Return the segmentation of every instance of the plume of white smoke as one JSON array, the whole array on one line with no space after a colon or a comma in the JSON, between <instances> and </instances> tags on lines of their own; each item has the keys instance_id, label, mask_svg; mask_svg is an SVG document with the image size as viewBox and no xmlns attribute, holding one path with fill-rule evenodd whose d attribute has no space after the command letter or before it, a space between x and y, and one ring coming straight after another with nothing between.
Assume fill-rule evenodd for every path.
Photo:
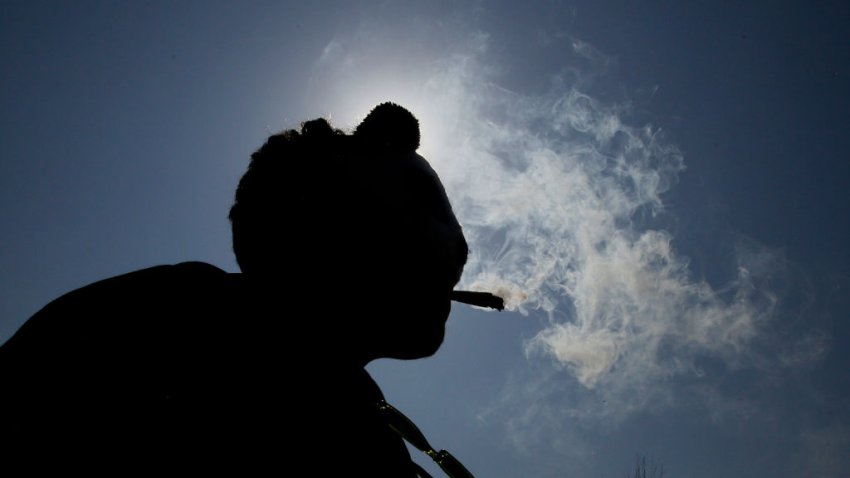
<instances>
[{"instance_id":1,"label":"plume of white smoke","mask_svg":"<svg viewBox=\"0 0 850 478\"><path fill-rule=\"evenodd\" d=\"M462 51L394 71L356 70L369 56L358 57L356 42L336 43L328 47L350 77L394 78L396 85L352 96L350 82L339 99L361 114L376 103L390 99L410 108L420 120L423 142L421 151L441 176L473 250L461 286L503 295L508 308L526 314L543 310L549 323L526 344L527 353L548 355L574 376L584 389L620 401L619 414L642 407L658 396L656 384L682 374L699 374L698 357L711 357L733 367L747 358L750 343L774 309L775 299L758 284L765 257L742 250L737 277L719 290L691 275L686 260L676 254L670 233L645 226L648 221L664 210L663 196L684 169L682 153L655 126L627 124L621 106L602 103L567 80L555 81L548 93L533 95L510 91L491 81L499 72L487 64L487 35L474 35ZM600 64L604 72L612 63L586 43L572 42L575 58Z\"/></svg>"},{"instance_id":2,"label":"plume of white smoke","mask_svg":"<svg viewBox=\"0 0 850 478\"><path fill-rule=\"evenodd\" d=\"M776 299L758 287L743 261L736 279L719 291L691 276L685 259L677 256L667 232L643 227L640 219L663 211L663 195L684 168L682 154L651 125L631 126L621 120L621 108L600 103L574 87L560 84L547 94L532 96L510 92L488 81L488 69L477 60L487 42L482 38L472 53L443 60L424 88L429 107L421 108L425 149L444 181L473 249L463 286L494 292L505 297L508 307L526 314L537 309L547 312L550 324L528 342L526 351L547 353L568 369L585 388L603 387L608 393L645 389L654 381L695 370L694 357L707 354L734 365L746 354L747 346L771 312ZM579 55L590 47L579 41L573 45Z\"/></svg>"}]
</instances>

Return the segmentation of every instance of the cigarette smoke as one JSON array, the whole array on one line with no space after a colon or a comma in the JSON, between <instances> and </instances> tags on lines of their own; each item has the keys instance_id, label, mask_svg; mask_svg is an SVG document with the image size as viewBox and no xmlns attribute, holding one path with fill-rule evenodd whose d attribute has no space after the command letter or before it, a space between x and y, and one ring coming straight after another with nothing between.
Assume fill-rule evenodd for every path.
<instances>
[{"instance_id":1,"label":"cigarette smoke","mask_svg":"<svg viewBox=\"0 0 850 478\"><path fill-rule=\"evenodd\" d=\"M360 115L379 101L393 100L411 109L421 122L423 144L420 152L430 160L442 178L472 249L460 288L492 292L503 297L509 310L546 316L545 326L525 344L527 354L548 356L573 376L583 389L620 401L619 414L642 408L659 397L657 384L681 375L699 376L698 358L710 357L732 367L749 361L750 345L772 315L777 298L762 286L762 276L770 271L771 258L759 249L739 249L737 275L719 288L692 276L686 259L677 255L670 232L649 226L664 210L664 195L684 170L683 156L657 126L628 124L625 107L600 101L582 90L573 70L571 78L555 77L548 92L530 95L502 88L493 80L498 70L486 62L488 36L474 35L465 48L420 64L408 78L402 69L370 75L356 70L369 56L358 57L356 42L329 44L319 64L327 64L329 54L352 77L360 74L365 84L377 77L392 77L405 86L337 99ZM572 42L573 56L607 70L611 62L585 42ZM367 44L363 51L375 50L376 46Z\"/></svg>"},{"instance_id":2,"label":"cigarette smoke","mask_svg":"<svg viewBox=\"0 0 850 478\"><path fill-rule=\"evenodd\" d=\"M425 131L422 137L434 139L432 158L451 158L434 164L446 185L473 249L462 286L503 295L507 306L526 315L538 310L547 313L548 325L526 344L528 353L544 352L565 366L585 388L641 389L655 380L694 370L694 356L711 355L732 363L737 362L772 311L776 299L758 287L742 253L737 278L718 290L690 275L687 261L676 254L670 233L641 226L664 209L663 195L685 168L680 150L665 140L661 130L650 125L631 126L621 120L621 107L603 104L573 86L559 82L547 93L536 96L513 93L488 81L486 68L477 61L487 42L483 38L475 53L451 58L429 79L426 90L433 104L428 111L440 111L440 119L426 118L421 123L443 125L438 131ZM574 42L575 54L598 56L586 43Z\"/></svg>"}]
</instances>

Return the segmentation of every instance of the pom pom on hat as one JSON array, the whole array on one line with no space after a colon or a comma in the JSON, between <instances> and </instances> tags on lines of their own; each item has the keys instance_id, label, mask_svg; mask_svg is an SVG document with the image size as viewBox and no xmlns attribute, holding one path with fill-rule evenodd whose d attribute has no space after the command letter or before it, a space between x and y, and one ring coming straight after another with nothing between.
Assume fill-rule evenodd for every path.
<instances>
[{"instance_id":1,"label":"pom pom on hat","mask_svg":"<svg viewBox=\"0 0 850 478\"><path fill-rule=\"evenodd\" d=\"M372 146L384 147L394 152L414 152L419 147L420 135L418 121L412 113L400 105L390 102L385 102L375 107L357 127L353 133L356 138Z\"/></svg>"}]
</instances>

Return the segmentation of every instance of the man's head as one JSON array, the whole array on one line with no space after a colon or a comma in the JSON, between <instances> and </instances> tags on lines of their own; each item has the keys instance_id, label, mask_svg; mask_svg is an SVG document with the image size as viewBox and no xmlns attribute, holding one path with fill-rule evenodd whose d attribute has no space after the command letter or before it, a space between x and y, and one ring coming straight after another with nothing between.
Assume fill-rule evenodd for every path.
<instances>
[{"instance_id":1,"label":"man's head","mask_svg":"<svg viewBox=\"0 0 850 478\"><path fill-rule=\"evenodd\" d=\"M291 292L323 309L330 326L347 332L355 343L349 344L369 357L417 358L435 353L441 342L450 307L449 294L459 278L469 250L439 178L424 159L415 153L419 143L418 122L406 109L388 102L376 107L350 136L332 128L323 118L304 123L299 131L292 130L273 136L252 156L251 163L237 190L235 203L230 212L236 258L244 273L274 288L286 284Z\"/></svg>"}]
</instances>

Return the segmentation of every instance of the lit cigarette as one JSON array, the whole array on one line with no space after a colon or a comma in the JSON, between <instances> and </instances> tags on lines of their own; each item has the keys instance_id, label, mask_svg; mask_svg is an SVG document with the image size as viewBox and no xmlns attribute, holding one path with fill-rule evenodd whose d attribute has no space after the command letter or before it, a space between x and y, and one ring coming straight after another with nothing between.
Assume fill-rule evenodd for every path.
<instances>
[{"instance_id":1,"label":"lit cigarette","mask_svg":"<svg viewBox=\"0 0 850 478\"><path fill-rule=\"evenodd\" d=\"M495 309L500 311L504 309L504 300L500 297L496 296L491 293L485 292L462 291L455 290L451 292L450 298L454 301L480 307Z\"/></svg>"}]
</instances>

